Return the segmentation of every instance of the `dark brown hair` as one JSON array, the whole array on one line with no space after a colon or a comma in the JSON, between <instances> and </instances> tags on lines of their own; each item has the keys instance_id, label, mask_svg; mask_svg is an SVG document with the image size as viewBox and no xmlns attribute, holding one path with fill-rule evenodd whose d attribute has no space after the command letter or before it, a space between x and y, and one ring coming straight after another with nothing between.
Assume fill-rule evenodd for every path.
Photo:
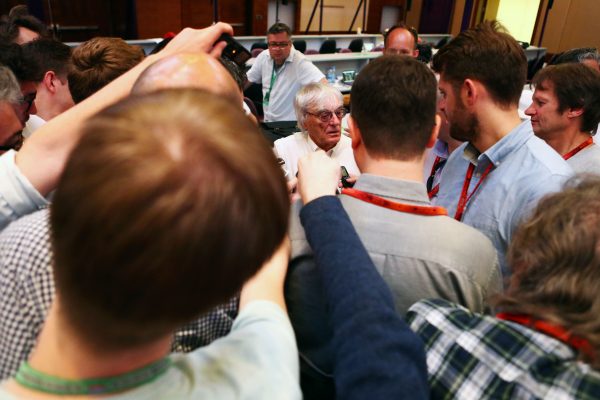
<instances>
[{"instance_id":1,"label":"dark brown hair","mask_svg":"<svg viewBox=\"0 0 600 400\"><path fill-rule=\"evenodd\" d=\"M58 185L51 211L52 244L55 257L54 276L63 314L73 328L96 345L112 350L156 340L215 305L228 299L254 274L281 242L287 230L289 201L284 178L269 144L243 112L222 97L195 89L172 89L128 98L102 111L87 122L81 139L73 151Z\"/></svg>"},{"instance_id":2,"label":"dark brown hair","mask_svg":"<svg viewBox=\"0 0 600 400\"><path fill-rule=\"evenodd\" d=\"M465 79L473 79L482 83L486 88L495 102L502 107L516 106L520 98L527 74L527 61L523 50L515 39L507 33L500 23L496 21L482 23L473 29L464 31L439 50L433 58L432 68L446 80L451 82L455 88L459 87Z\"/></svg>"},{"instance_id":3,"label":"dark brown hair","mask_svg":"<svg viewBox=\"0 0 600 400\"><path fill-rule=\"evenodd\" d=\"M37 33L42 37L51 37L50 33L46 25L34 16L29 14L28 9L26 5L17 5L12 8L7 15L0 16L0 41L10 42L14 42L19 35L19 27L26 28Z\"/></svg>"},{"instance_id":4,"label":"dark brown hair","mask_svg":"<svg viewBox=\"0 0 600 400\"><path fill-rule=\"evenodd\" d=\"M73 50L72 59L73 67L68 76L69 86L74 102L79 103L115 79L135 66L144 59L144 52L140 47L130 45L120 38L96 37L83 43Z\"/></svg>"},{"instance_id":5,"label":"dark brown hair","mask_svg":"<svg viewBox=\"0 0 600 400\"><path fill-rule=\"evenodd\" d=\"M534 77L532 82L539 90L548 90L548 82L552 83L554 93L558 99L559 107L559 112L564 112L567 108L578 109L583 109L583 111L580 130L589 132L597 128L600 121L600 72L581 64L567 63L547 67L540 70Z\"/></svg>"},{"instance_id":6,"label":"dark brown hair","mask_svg":"<svg viewBox=\"0 0 600 400\"><path fill-rule=\"evenodd\" d=\"M288 37L291 37L291 30L289 26L283 23L279 22L277 22L270 27L267 32L267 36L269 34L276 34L286 32Z\"/></svg>"},{"instance_id":7,"label":"dark brown hair","mask_svg":"<svg viewBox=\"0 0 600 400\"><path fill-rule=\"evenodd\" d=\"M528 315L560 325L570 332L588 340L596 351L600 348L600 282L600 176L573 178L563 191L546 197L540 201L532 216L519 227L509 248L508 260L513 272L506 294L496 299L496 304L502 311ZM600 357L591 360L581 353L581 358L596 369L600 369Z\"/></svg>"},{"instance_id":8,"label":"dark brown hair","mask_svg":"<svg viewBox=\"0 0 600 400\"><path fill-rule=\"evenodd\" d=\"M363 68L356 78L351 91L351 113L361 132L365 146L371 155L403 160L410 160L422 155L430 138L435 121L437 83L434 75L424 64L409 56L389 56L385 55L376 59Z\"/></svg>"},{"instance_id":9,"label":"dark brown hair","mask_svg":"<svg viewBox=\"0 0 600 400\"><path fill-rule=\"evenodd\" d=\"M36 60L36 62L44 72L52 71L63 78L66 78L71 66L71 48L67 45L57 40L50 38L40 38L33 41L25 43L21 46L26 58Z\"/></svg>"}]
</instances>

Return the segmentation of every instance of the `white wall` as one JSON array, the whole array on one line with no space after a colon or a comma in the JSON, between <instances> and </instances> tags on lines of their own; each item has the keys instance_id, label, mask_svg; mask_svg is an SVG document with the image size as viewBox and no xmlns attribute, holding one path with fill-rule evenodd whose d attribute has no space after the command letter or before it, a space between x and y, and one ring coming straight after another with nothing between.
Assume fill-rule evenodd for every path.
<instances>
[{"instance_id":1,"label":"white wall","mask_svg":"<svg viewBox=\"0 0 600 400\"><path fill-rule=\"evenodd\" d=\"M294 23L295 11L295 7L296 5L294 1L289 1L287 5L282 5L280 0L279 1L279 22L284 23L290 27L293 32L295 29ZM269 0L268 7L268 27L272 26L276 21L276 0Z\"/></svg>"}]
</instances>

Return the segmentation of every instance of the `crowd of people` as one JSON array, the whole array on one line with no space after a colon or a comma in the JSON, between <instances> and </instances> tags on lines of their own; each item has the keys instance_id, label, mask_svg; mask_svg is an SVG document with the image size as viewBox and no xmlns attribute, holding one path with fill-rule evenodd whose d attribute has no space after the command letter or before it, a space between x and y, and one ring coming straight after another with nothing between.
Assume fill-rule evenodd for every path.
<instances>
[{"instance_id":1,"label":"crowd of people","mask_svg":"<svg viewBox=\"0 0 600 400\"><path fill-rule=\"evenodd\" d=\"M234 31L223 22L204 29L186 28L152 55L117 38L94 38L72 49L54 38L44 25L19 5L0 19L0 399L103 396L109 398L400 399L593 399L600 395L600 150L593 140L600 121L600 57L595 49L574 49L552 59L526 87L527 61L521 46L497 21L485 22L456 36L424 63L416 30L401 23L384 32L384 52L361 70L352 84L350 109L344 107L341 93L292 44L290 28L278 22L267 31L268 50L260 54L247 72L220 56L226 44L218 38ZM243 100L247 82L262 84L264 121L296 120L299 132L270 143Z\"/></svg>"}]
</instances>

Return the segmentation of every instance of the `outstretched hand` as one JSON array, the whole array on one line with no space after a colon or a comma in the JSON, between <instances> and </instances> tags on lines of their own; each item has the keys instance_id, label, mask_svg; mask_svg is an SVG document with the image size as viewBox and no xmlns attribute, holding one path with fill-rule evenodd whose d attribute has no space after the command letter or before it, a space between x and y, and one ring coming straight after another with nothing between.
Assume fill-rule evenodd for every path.
<instances>
[{"instance_id":1,"label":"outstretched hand","mask_svg":"<svg viewBox=\"0 0 600 400\"><path fill-rule=\"evenodd\" d=\"M218 42L220 43L215 43L224 32L233 36L233 28L228 24L220 22L209 27L202 29L185 28L171 40L163 50L158 53L159 56L164 57L181 53L207 53L213 57L219 57L227 44L223 41Z\"/></svg>"},{"instance_id":2,"label":"outstretched hand","mask_svg":"<svg viewBox=\"0 0 600 400\"><path fill-rule=\"evenodd\" d=\"M339 163L326 155L324 151L320 150L316 152L307 154L298 161L298 189L303 202L305 204L319 197L335 194L341 177L341 172Z\"/></svg>"}]
</instances>

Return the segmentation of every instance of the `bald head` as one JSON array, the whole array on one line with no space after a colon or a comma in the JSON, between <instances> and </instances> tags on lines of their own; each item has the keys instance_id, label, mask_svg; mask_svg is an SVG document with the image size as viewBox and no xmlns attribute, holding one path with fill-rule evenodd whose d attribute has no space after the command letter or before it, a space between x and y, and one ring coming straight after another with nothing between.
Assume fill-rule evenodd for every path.
<instances>
[{"instance_id":1,"label":"bald head","mask_svg":"<svg viewBox=\"0 0 600 400\"><path fill-rule=\"evenodd\" d=\"M200 88L227 97L239 105L243 98L235 81L219 61L205 54L179 54L159 60L147 68L139 77L135 83L131 93L135 94L146 93L165 88Z\"/></svg>"}]
</instances>

